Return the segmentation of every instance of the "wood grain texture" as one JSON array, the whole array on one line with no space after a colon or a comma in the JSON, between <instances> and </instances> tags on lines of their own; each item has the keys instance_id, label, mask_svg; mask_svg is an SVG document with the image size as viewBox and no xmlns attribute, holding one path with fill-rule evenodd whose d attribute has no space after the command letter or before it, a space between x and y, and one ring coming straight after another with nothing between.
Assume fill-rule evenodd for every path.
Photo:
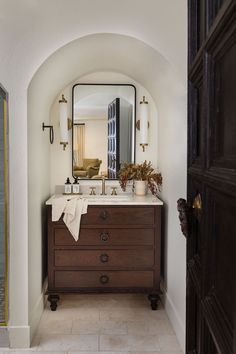
<instances>
[{"instance_id":1,"label":"wood grain texture","mask_svg":"<svg viewBox=\"0 0 236 354\"><path fill-rule=\"evenodd\" d=\"M148 289L153 287L153 271L98 271L94 270L92 271L55 271L55 288L69 288L73 289L88 288L129 288L129 289L138 287L139 288L147 287ZM103 283L101 277L107 277L107 281Z\"/></svg>"},{"instance_id":2,"label":"wood grain texture","mask_svg":"<svg viewBox=\"0 0 236 354\"><path fill-rule=\"evenodd\" d=\"M188 74L189 78L188 121L188 204L191 205L196 195L201 195L202 207L201 218L193 211L189 228L189 236L187 240L187 281L186 352L214 354L218 353L231 354L236 353L236 301L236 271L235 254L236 246L235 239L236 191L236 122L235 118L236 102L236 91L235 87L236 77L236 0L207 0L203 1L189 0L189 67Z\"/></svg>"},{"instance_id":3,"label":"wood grain texture","mask_svg":"<svg viewBox=\"0 0 236 354\"><path fill-rule=\"evenodd\" d=\"M102 247L113 246L120 245L118 246L127 245L154 245L154 232L153 228L137 228L133 229L129 228L121 228L117 229L111 228L89 228L80 230L79 240L76 242L68 230L63 226L59 227L54 227L54 238L55 246L87 246L87 245L94 246L98 246Z\"/></svg>"},{"instance_id":4,"label":"wood grain texture","mask_svg":"<svg viewBox=\"0 0 236 354\"><path fill-rule=\"evenodd\" d=\"M89 213L82 216L81 222L81 226L88 225L119 225L123 227L126 225L154 225L155 220L154 215L155 217L155 212L153 207L136 207L119 206L115 207L105 206L91 206Z\"/></svg>"},{"instance_id":5,"label":"wood grain texture","mask_svg":"<svg viewBox=\"0 0 236 354\"><path fill-rule=\"evenodd\" d=\"M118 268L152 267L154 264L154 250L142 249L124 249L114 250L104 248L100 250L55 250L55 266L58 267L120 267Z\"/></svg>"}]
</instances>

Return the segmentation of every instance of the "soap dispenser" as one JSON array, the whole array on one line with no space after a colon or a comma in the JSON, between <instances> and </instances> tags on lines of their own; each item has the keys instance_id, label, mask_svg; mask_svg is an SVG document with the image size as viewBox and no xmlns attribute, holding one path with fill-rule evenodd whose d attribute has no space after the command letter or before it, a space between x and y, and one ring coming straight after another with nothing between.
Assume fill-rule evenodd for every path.
<instances>
[{"instance_id":1,"label":"soap dispenser","mask_svg":"<svg viewBox=\"0 0 236 354\"><path fill-rule=\"evenodd\" d=\"M65 194L71 194L72 192L72 187L69 177L68 177L64 186L65 189L64 190Z\"/></svg>"},{"instance_id":2,"label":"soap dispenser","mask_svg":"<svg viewBox=\"0 0 236 354\"><path fill-rule=\"evenodd\" d=\"M76 177L74 177L74 182L72 186L72 193L75 194L79 194L80 190L80 186L78 182L78 178Z\"/></svg>"}]
</instances>

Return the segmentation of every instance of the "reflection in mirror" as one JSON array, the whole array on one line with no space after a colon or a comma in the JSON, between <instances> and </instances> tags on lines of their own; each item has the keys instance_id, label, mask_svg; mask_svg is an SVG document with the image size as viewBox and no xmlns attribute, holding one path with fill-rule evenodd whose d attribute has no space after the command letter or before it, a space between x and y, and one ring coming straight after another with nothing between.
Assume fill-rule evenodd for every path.
<instances>
[{"instance_id":1,"label":"reflection in mirror","mask_svg":"<svg viewBox=\"0 0 236 354\"><path fill-rule=\"evenodd\" d=\"M73 176L83 179L98 179L104 176L110 179L115 179L117 178L121 163L127 162L131 163L135 163L135 131L136 91L134 85L112 84L76 84L73 88L73 147L72 166Z\"/></svg>"}]
</instances>

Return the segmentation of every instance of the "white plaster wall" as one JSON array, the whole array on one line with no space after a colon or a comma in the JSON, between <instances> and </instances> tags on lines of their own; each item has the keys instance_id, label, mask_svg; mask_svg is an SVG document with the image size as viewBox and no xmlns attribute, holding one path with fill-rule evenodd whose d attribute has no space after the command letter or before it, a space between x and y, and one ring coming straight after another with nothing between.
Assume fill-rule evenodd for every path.
<instances>
[{"instance_id":1,"label":"white plaster wall","mask_svg":"<svg viewBox=\"0 0 236 354\"><path fill-rule=\"evenodd\" d=\"M152 98L158 108L159 126L157 130L159 138L157 140L156 130L150 130L153 134L153 139L150 139L150 144L159 142L159 149L144 152L156 164L158 158L164 182L162 195L167 205L165 245L165 271L166 309L183 348L184 346L185 320L185 242L180 232L176 209L176 201L179 196L185 196L186 190L186 88L178 79L171 67L161 55L146 44L129 37L109 34L104 34L85 37L71 43L59 50L53 55L41 66L33 80L39 81L38 88L33 94L41 98L34 110L40 112L41 106L51 101L58 108L58 101L62 91L66 95L70 108L71 90L75 75L80 80L89 82L83 74L87 72L103 72L108 67L110 72L121 73L141 86L148 99ZM70 148L63 152L57 140L59 136L56 129L56 142L50 147L53 154L51 161L51 192L55 192L55 186L63 184L71 168L71 157ZM143 154L140 160L138 154L141 154L141 149L137 149L137 161L143 160ZM104 83L104 74L101 73L100 79ZM127 51L127 47L132 53L131 57ZM34 237L41 236L36 233ZM140 59L134 62L134 58ZM56 114L52 119L56 120ZM40 266L34 263L34 267ZM96 61L92 60L96 56ZM55 123L55 127L59 126Z\"/></svg>"},{"instance_id":2,"label":"white plaster wall","mask_svg":"<svg viewBox=\"0 0 236 354\"><path fill-rule=\"evenodd\" d=\"M182 196L186 197L187 167L187 111L186 113L187 102L186 95L180 92L172 95L171 102L167 98L166 105L163 101L165 108L165 115L161 115L162 109L160 106L159 117L159 129L158 133L159 139L160 163L160 167L163 177L162 197L165 204L164 208L165 218L165 225L163 225L165 229L164 246L164 274L165 308L175 330L182 347L184 351L185 323L185 305L186 283L186 243L180 229L178 217L176 210L177 200Z\"/></svg>"},{"instance_id":3,"label":"white plaster wall","mask_svg":"<svg viewBox=\"0 0 236 354\"><path fill-rule=\"evenodd\" d=\"M43 309L43 299L42 294L43 282L42 269L43 271L42 257L46 255L41 252L45 250L46 236L46 218L44 206L45 200L50 196L50 158L49 135L49 131L42 132L42 121L46 125L50 124L50 119L49 115L50 109L50 101L40 105L40 109L36 109L39 103L39 95L34 95L34 91L39 93L42 89L40 79L37 80L37 74L29 87L28 94L28 158L28 222L28 256L29 296L28 300L30 333L31 340L36 328Z\"/></svg>"},{"instance_id":4,"label":"white plaster wall","mask_svg":"<svg viewBox=\"0 0 236 354\"><path fill-rule=\"evenodd\" d=\"M51 194L55 193L56 186L59 186L64 184L67 177L72 178L72 142L71 144L72 133L70 130L69 134L69 144L64 152L59 142L60 136L58 118L58 102L62 94L64 94L68 102L68 106L70 117L72 113L72 88L75 83L106 83L133 84L136 88L137 103L136 108L137 121L139 118L139 103L144 94L149 103L150 120L149 141L149 145L143 153L142 149L139 144L139 131L136 130L136 161L141 162L145 160L152 161L154 167L158 168L158 117L155 103L150 94L145 88L132 78L126 75L114 72L95 72L75 80L69 85L59 92L52 106L50 117L51 124L53 124L55 132L55 144L51 145L50 149L51 155L50 159L51 159L50 165L51 171L50 175L51 179Z\"/></svg>"},{"instance_id":5,"label":"white plaster wall","mask_svg":"<svg viewBox=\"0 0 236 354\"><path fill-rule=\"evenodd\" d=\"M186 108L184 104L186 92L186 57L187 7L186 0L148 0L144 2L140 0L121 0L118 7L116 0L101 0L97 2L93 0L71 0L67 3L61 0L0 0L0 81L9 93L10 183L10 327L11 344L14 347L27 346L30 340L29 321L33 310L28 308L28 296L32 297L30 304L35 303L37 296L33 289L32 270L29 281L28 241L28 208L28 167L37 170L35 165L28 166L27 109L27 90L34 73L49 56L59 48L77 38L94 33L118 33L140 39L152 47L153 51L147 49L147 56L138 50L133 51L129 41L123 41L122 51L114 51L114 60L107 63L105 54L110 47L105 42L105 49L103 53L96 47L84 56L77 56L78 78L87 72L115 69L119 71L124 69L124 73L130 75L145 86L156 101L160 118L162 140L166 144L165 138L172 144L167 135L172 115L182 122L186 121ZM166 183L169 183L169 188L163 189L163 194L171 209L169 224L172 235L168 234L174 256L167 260L169 276L176 274L175 260L181 263L178 274L178 287L174 282L169 285L168 293L183 324L184 318L185 275L181 271L185 262L185 247L179 234L175 211L174 198L171 193L181 194L185 189L185 165L184 155L179 161L171 148L162 146L163 156L160 162ZM74 60L71 67L66 61L50 71L51 74L47 81L43 81L34 114L38 108L37 117L47 121L49 108L60 88L64 87L74 80L75 64ZM38 190L34 195L29 190L29 201L36 195L38 200L33 202L40 204L48 188L48 181L44 178L34 185L30 181L30 186ZM42 166L47 166L48 157L43 152L46 148L38 146L33 148L42 152L38 161ZM161 101L162 89L169 98L166 106L176 105L170 113ZM178 129L174 133L182 144L186 139L186 132ZM157 49L166 59L161 62L154 54ZM173 93L178 82L182 82L175 99ZM34 238L41 237L40 230L35 230ZM29 225L33 230L34 218L29 218ZM94 62L98 50L100 65ZM80 45L81 52L91 50ZM37 284L41 283L41 278L37 272ZM178 173L174 167L177 160ZM32 138L28 149L32 149ZM169 172L176 173L170 178ZM39 125L38 135L42 134ZM35 141L40 143L40 136ZM117 8L115 12L111 3ZM170 62L170 66L162 64ZM171 157L170 162L164 160ZM104 58L104 65L100 64ZM37 119L33 115L30 119ZM48 108L44 111L43 105Z\"/></svg>"}]
</instances>

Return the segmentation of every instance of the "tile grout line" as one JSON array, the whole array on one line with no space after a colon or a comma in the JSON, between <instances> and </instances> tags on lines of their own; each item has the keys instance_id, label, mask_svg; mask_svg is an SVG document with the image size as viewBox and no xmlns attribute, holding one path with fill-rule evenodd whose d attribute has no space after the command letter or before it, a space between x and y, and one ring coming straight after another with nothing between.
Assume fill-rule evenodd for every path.
<instances>
[{"instance_id":1,"label":"tile grout line","mask_svg":"<svg viewBox=\"0 0 236 354\"><path fill-rule=\"evenodd\" d=\"M99 316L98 317L98 321L105 321L103 322L112 321L121 321L126 326L122 328L125 329L125 333L103 333L109 336L116 335L120 336L124 335L128 336L132 335L132 329L130 333L128 324L131 323L140 321L140 319L130 318L129 317L125 320L122 318L110 318L110 312L113 311L109 308L105 309L100 308L98 312ZM70 352L67 348L64 352L64 350L54 350L56 349L51 350L44 348L43 350L40 346L44 337L45 333L39 336L39 343L36 347L36 349L30 350L30 347L27 351L40 352L51 354L60 351L65 354L69 354ZM70 324L70 330L68 334L69 335L86 335L86 333L75 333L73 334L73 330L75 321L73 318ZM97 338L97 351L101 353L101 337L103 334L100 329ZM177 336L173 333L157 333L157 341L160 348L160 343L159 336L165 335L169 335L175 337ZM66 336L66 334L60 333L50 333L50 329L48 334L50 336L62 335ZM50 313L46 312L46 317L45 315L42 322L47 322L49 317ZM160 322L165 319L161 316L160 318L152 319ZM135 316L135 311L139 312L139 308L132 308L132 312L134 312L134 318ZM134 354L133 351L128 350L125 354ZM124 351L117 351L117 354L124 354ZM102 350L103 351L108 354L112 350L106 351L108 350ZM142 319L141 323L149 320L146 319ZM177 351L173 351L173 353L181 353L183 352ZM9 352L4 350L4 354L9 354ZM87 354L93 351L87 349ZM126 307L121 309L125 312ZM140 335L134 332L133 335ZM59 316L57 320L60 320L60 316ZM83 321L82 317L79 321ZM26 351L22 350L22 354ZM153 332L152 336L156 335ZM102 319L103 316L106 319ZM86 317L85 320L89 320ZM0 351L0 354L2 354L2 351ZM139 314L141 315L142 310ZM149 351L150 354L153 352ZM88 336L91 334L87 334ZM161 351L161 349L158 350ZM74 353L77 354L79 353Z\"/></svg>"},{"instance_id":2,"label":"tile grout line","mask_svg":"<svg viewBox=\"0 0 236 354\"><path fill-rule=\"evenodd\" d=\"M73 327L74 319L72 317L71 324L71 329L70 334L73 334Z\"/></svg>"}]
</instances>

